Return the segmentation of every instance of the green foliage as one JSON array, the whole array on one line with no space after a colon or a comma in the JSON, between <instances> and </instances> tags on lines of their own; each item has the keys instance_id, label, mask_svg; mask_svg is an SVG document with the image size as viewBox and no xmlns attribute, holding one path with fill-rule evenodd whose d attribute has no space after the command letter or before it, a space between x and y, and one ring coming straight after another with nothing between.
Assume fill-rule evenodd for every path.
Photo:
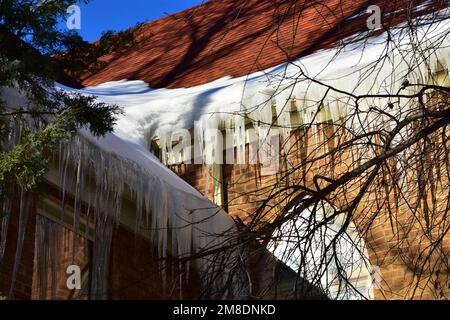
<instances>
[{"instance_id":1,"label":"green foliage","mask_svg":"<svg viewBox=\"0 0 450 320\"><path fill-rule=\"evenodd\" d=\"M75 36L68 41L65 45L68 49L66 53L58 57L58 60L66 66L66 70L70 72L71 75L78 76L88 71L90 72L94 72L104 66L105 64L101 59L101 57L113 52L117 53L122 52L132 47L135 43L135 38L142 25L138 24L133 28L121 32L108 31L104 32L99 40L94 43L88 43Z\"/></svg>"},{"instance_id":2,"label":"green foliage","mask_svg":"<svg viewBox=\"0 0 450 320\"><path fill-rule=\"evenodd\" d=\"M57 29L59 21L65 17L67 8L76 1L69 0L0 0L0 87L20 88L22 94L27 98L23 105L8 105L0 98L0 186L5 185L17 184L26 190L34 188L41 180L48 168L49 162L60 141L71 138L79 127L88 127L94 135L100 136L112 131L117 115L121 111L118 107L96 102L95 98L64 93L54 88L54 83L63 72L79 73L90 66L99 67L97 61L99 57L121 47L127 47L134 37L133 31L116 34L108 31L97 44L90 44L84 41L73 31ZM6 141L11 133L11 126L21 127L20 140L12 147L2 147L2 142ZM89 2L85 0L79 2Z\"/></svg>"},{"instance_id":3,"label":"green foliage","mask_svg":"<svg viewBox=\"0 0 450 320\"><path fill-rule=\"evenodd\" d=\"M15 146L9 152L0 152L0 181L6 181L8 177L12 176L16 182L26 190L29 190L36 186L46 171L52 154L60 141L69 138L75 134L77 128L87 126L94 135L103 135L112 130L115 119L114 115L119 111L118 107L100 103L96 103L93 97L78 96L69 98L66 94L65 108L60 112L56 114L51 123L35 132L29 132L24 135L19 144Z\"/></svg>"}]
</instances>

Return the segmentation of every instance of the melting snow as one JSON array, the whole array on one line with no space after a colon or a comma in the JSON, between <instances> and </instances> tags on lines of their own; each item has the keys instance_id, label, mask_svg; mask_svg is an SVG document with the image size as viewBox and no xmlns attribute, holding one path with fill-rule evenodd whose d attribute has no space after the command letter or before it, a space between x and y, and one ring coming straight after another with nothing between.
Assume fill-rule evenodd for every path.
<instances>
[{"instance_id":1,"label":"melting snow","mask_svg":"<svg viewBox=\"0 0 450 320\"><path fill-rule=\"evenodd\" d=\"M238 114L249 113L254 121L272 119L272 104L277 106L276 110L280 125L286 126L286 117L282 116L287 101L294 96L299 102L297 106L300 118L305 123L310 122L317 109L318 102L323 98L327 90L323 84L357 95L394 93L399 89L403 80L407 78L420 82L428 80L429 70L440 64L449 67L450 43L449 38L442 39L439 35L450 30L449 19L419 27L414 40L400 28L392 32L395 48L386 49L387 33L340 48L323 50L289 63L284 64L240 78L225 77L213 82L191 88L171 89L151 89L145 82L124 80L105 83L94 87L89 87L76 92L98 96L98 100L116 104L124 108L125 114L118 120L116 135L147 147L150 138L161 137L163 152L171 149L172 135L181 129L192 129L196 121L201 132L198 140L207 142L205 130L216 129L223 123L233 122ZM346 94L331 90L323 101L332 119L336 120L352 107L353 102ZM428 59L417 66L416 60L419 50ZM388 59L381 63L377 63L378 59L387 53ZM361 101L360 108L368 107L370 101ZM234 131L236 138L244 143L245 139L239 139L238 127ZM449 10L444 10L439 14L447 15ZM416 68L410 69L411 62L415 63ZM438 42L442 41L434 53ZM283 136L287 136L289 132L283 132ZM207 146L207 150L215 149Z\"/></svg>"}]
</instances>

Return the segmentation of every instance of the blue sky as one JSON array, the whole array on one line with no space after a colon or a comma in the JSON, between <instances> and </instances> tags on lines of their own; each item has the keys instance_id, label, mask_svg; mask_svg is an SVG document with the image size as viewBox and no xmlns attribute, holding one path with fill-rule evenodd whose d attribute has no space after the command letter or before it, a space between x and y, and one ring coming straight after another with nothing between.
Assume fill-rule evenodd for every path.
<instances>
[{"instance_id":1,"label":"blue sky","mask_svg":"<svg viewBox=\"0 0 450 320\"><path fill-rule=\"evenodd\" d=\"M204 0L91 0L87 5L81 4L81 28L80 33L83 38L88 41L93 41L99 39L103 31L111 30L120 31L133 26L137 23L147 20L151 21L169 14L175 13L205 2ZM65 27L65 23L61 26Z\"/></svg>"}]
</instances>

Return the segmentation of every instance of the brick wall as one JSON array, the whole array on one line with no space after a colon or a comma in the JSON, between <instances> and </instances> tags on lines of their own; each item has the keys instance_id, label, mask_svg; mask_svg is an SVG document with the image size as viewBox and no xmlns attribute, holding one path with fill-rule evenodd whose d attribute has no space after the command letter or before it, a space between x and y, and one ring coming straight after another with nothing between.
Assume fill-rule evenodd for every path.
<instances>
[{"instance_id":1,"label":"brick wall","mask_svg":"<svg viewBox=\"0 0 450 320\"><path fill-rule=\"evenodd\" d=\"M185 270L181 270L170 260L161 261L158 257L156 248L147 240L123 228L119 228L114 231L111 250L110 265L110 298L118 300L137 299L189 299L197 294L198 285L195 285L196 279L195 274L189 275L189 284L187 283Z\"/></svg>"},{"instance_id":2,"label":"brick wall","mask_svg":"<svg viewBox=\"0 0 450 320\"><path fill-rule=\"evenodd\" d=\"M380 187L384 183L378 180L370 187L355 211L353 221L362 233L369 253L369 264L380 267L382 278L382 287L373 291L376 299L438 299L450 297L449 277L447 268L450 237L443 229L448 225L444 214L449 208L433 208L434 203L445 203L448 191L448 177L441 176L441 183L430 190L430 184L422 186L427 189L426 207L422 201L422 208L415 212L390 188ZM282 179L286 163L282 161L280 174L264 176L257 165L224 165L223 185L226 201L224 208L234 217L238 217L246 223L252 221L261 203L274 190L297 185L315 189L313 178L317 173L334 179L351 170L372 155L368 154L361 154L354 148L332 157L325 157L301 167L289 174L289 179ZM331 125L323 124L318 128L322 138L330 141L325 144L312 137L312 133L300 129L293 133L290 139L292 147L287 157L292 167L309 159L316 158L348 138ZM203 165L176 165L171 167L177 174L213 201L212 187L205 193L206 174L212 174ZM328 200L337 208L344 208L356 195L361 186L362 179L357 179L331 194ZM295 198L296 192L281 194L267 204L269 208L258 213L261 221L270 221L279 214L287 204ZM412 169L408 183L411 189L416 190L416 194L409 193L408 203L412 201L422 187L416 185L420 175ZM434 231L435 237L428 235L423 226L427 223ZM438 252L428 249L438 240ZM424 216L411 221L411 217L417 213ZM326 185L326 181L320 180L316 182L322 187ZM446 159L430 160L444 164ZM426 221L428 216L433 216L434 222ZM432 208L427 213L425 207ZM422 270L414 270L420 265ZM396 223L391 223L394 216ZM438 234L443 238L437 239Z\"/></svg>"},{"instance_id":3,"label":"brick wall","mask_svg":"<svg viewBox=\"0 0 450 320\"><path fill-rule=\"evenodd\" d=\"M167 299L189 298L195 296L198 285L192 285L196 280L195 273L191 273L188 284L185 277L179 279L180 269L168 260L164 269L159 259L155 248L149 241L119 226L114 230L111 247L108 293L108 298L116 300ZM32 281L33 287L28 288L28 298L37 299L55 299L59 300L72 299L89 299L89 271L91 258L89 248L90 242L81 236L78 239L78 243L74 248L75 232L43 217L38 217L51 225L50 232L55 234L60 243L54 255L51 242L46 247L49 252L45 253L42 248L36 250L40 256L35 256L34 271ZM68 290L66 283L68 276L65 271L69 265L78 265L82 271L82 290ZM37 228L36 242L39 242L39 236L43 236L43 228ZM55 272L52 272L52 263L55 263ZM182 269L181 274L185 274Z\"/></svg>"},{"instance_id":4,"label":"brick wall","mask_svg":"<svg viewBox=\"0 0 450 320\"><path fill-rule=\"evenodd\" d=\"M36 213L36 209L33 204L28 221L22 255L14 287L14 295L11 299L55 299L59 300L72 299L90 299L90 272L92 257L92 242L80 235L76 238L73 230ZM111 245L108 297L112 299L188 299L198 296L199 282L195 271L191 270L187 280L185 267L174 263L169 259L164 264L160 261L155 247L146 239L122 227L115 227ZM19 200L17 195L13 203L11 219L9 225L5 257L0 270L0 292L6 296L10 291L15 252L16 248L19 214ZM66 272L69 265L79 266L82 272L82 290L68 290L67 285L67 280L69 276ZM58 194L51 190L51 194Z\"/></svg>"},{"instance_id":5,"label":"brick wall","mask_svg":"<svg viewBox=\"0 0 450 320\"><path fill-rule=\"evenodd\" d=\"M33 282L32 299L41 300L50 299L55 300L80 299L87 299L89 296L89 266L90 254L89 241L82 236L75 238L75 233L71 230L43 216L37 216L35 244L35 253L33 275ZM68 267L72 265L78 266L81 272L82 290L70 290L67 286L67 280L70 275L67 272Z\"/></svg>"}]
</instances>

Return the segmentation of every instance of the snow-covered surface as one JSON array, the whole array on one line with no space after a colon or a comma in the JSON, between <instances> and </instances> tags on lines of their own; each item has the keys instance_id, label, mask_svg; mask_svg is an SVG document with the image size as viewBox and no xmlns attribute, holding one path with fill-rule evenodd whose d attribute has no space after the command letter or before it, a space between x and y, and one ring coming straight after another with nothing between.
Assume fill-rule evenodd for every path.
<instances>
[{"instance_id":1,"label":"snow-covered surface","mask_svg":"<svg viewBox=\"0 0 450 320\"><path fill-rule=\"evenodd\" d=\"M290 99L295 98L300 122L307 123L321 122L320 118L313 119L321 100L326 107L326 112L331 120L337 121L354 106L354 101L344 91L354 95L391 94L397 92L406 78L414 82L424 83L429 81L430 70L436 70L438 66L450 69L450 39L439 36L450 30L450 21L444 21L418 28L414 39L399 29L393 32L393 47L386 47L387 33L340 48L319 51L306 57L240 78L226 77L210 83L190 88L174 89L151 89L142 81L116 81L74 91L97 96L100 101L116 104L124 108L124 114L118 121L115 133L97 140L85 131L80 132L84 138L106 152L136 164L137 175L122 172L115 179L126 181L135 192L138 205L152 213L152 225L157 229L169 224L176 231L174 251L182 255L200 251L204 248L219 244L224 238L216 236L234 228L224 212L213 209L190 211L193 209L211 205L206 199L201 198L196 191L169 172L152 156L145 150L150 138L161 137L163 152L172 148L171 135L182 129L192 129L197 122L195 131L200 133L198 139L208 153L214 152L213 139L208 139L207 129L217 129L225 123L227 132L231 132L238 147L245 144L245 133L242 129L242 112L246 112L256 122L271 123L273 118L272 109L274 105L279 125L285 127L281 135L289 137L290 116L286 116ZM168 244L166 232L157 232L157 242L164 252ZM361 100L359 108L368 108L371 103L380 104L380 100ZM259 127L259 135L266 135L267 128ZM138 178L141 173L148 182L143 183ZM186 228L193 220L202 222ZM201 268L206 271L209 266L206 261ZM323 84L338 89L329 91ZM137 224L145 218L138 215ZM377 61L386 54L382 64ZM192 241L193 249L188 246Z\"/></svg>"},{"instance_id":2,"label":"snow-covered surface","mask_svg":"<svg viewBox=\"0 0 450 320\"><path fill-rule=\"evenodd\" d=\"M232 218L222 209L214 204L166 167L154 156L142 146L131 141L117 130L102 137L95 137L86 129L81 128L71 140L61 142L58 156L59 186L64 204L69 188L74 199L74 229L78 234L82 215L86 214L95 224L94 269L98 271L93 276L99 276L97 280L100 291L102 286L103 270L107 270L107 265L113 225L121 223L124 214L131 214L124 209L123 202L129 197L136 208L135 215L135 229L138 234L146 233L157 247L161 260L169 256L184 258L223 247L236 230ZM210 257L199 258L187 263L195 265L205 287L213 290L221 288L221 284L236 276L225 268L220 270L220 274L216 273ZM1 96L9 109L28 107L28 100L20 90L13 88L1 88ZM11 134L6 143L11 147L18 141L17 134ZM11 128L14 133L20 133L20 125L11 120ZM221 255L233 259L233 252L224 250ZM4 247L5 239L1 238L0 243L0 251ZM80 210L83 204L88 212ZM86 192L90 187L93 192Z\"/></svg>"},{"instance_id":3,"label":"snow-covered surface","mask_svg":"<svg viewBox=\"0 0 450 320\"><path fill-rule=\"evenodd\" d=\"M120 224L124 213L123 202L126 195L131 195L131 199L136 207L135 227L137 233L146 233L157 247L160 257L164 259L170 255L181 258L199 254L207 250L212 250L223 246L235 230L234 222L226 212L212 203L205 197L164 166L152 155L141 146L121 138L112 133L100 138L93 137L88 130L82 129L71 141L61 144L59 156L60 186L64 194L70 179L75 185L74 195L75 200L74 215L77 222L81 213L79 203L84 202L101 224L108 219ZM220 275L215 274L207 257L194 260L198 270L206 284L209 276L215 279L209 286L217 286L226 281L228 276L234 277L223 269ZM94 184L94 192L87 195L81 191ZM109 249L106 242L103 250Z\"/></svg>"},{"instance_id":4,"label":"snow-covered surface","mask_svg":"<svg viewBox=\"0 0 450 320\"><path fill-rule=\"evenodd\" d=\"M235 78L226 77L210 83L190 88L172 89L151 89L143 81L129 81L125 80L105 83L94 87L89 87L79 91L83 93L97 95L101 101L117 104L125 109L125 115L118 121L117 128L134 141L138 143L143 143L152 137L170 134L180 129L192 129L195 121L199 121L205 129L218 124L217 118L223 120L229 118L231 114L243 111L260 111L253 114L255 120L266 117L260 113L271 112L262 106L268 101L284 107L287 98L293 96L303 101L300 106L303 119L307 122L314 111L310 104L315 105L324 95L326 88L318 83L313 83L300 73L300 69L309 77L344 91L360 94L376 94L397 92L405 76L411 79L424 79L428 73L428 67L433 68L438 61L448 68L450 52L449 47L450 42L448 38L439 44L439 50L432 55L430 48L436 48L437 36L450 29L450 21L443 21L429 26L420 27L417 32L418 46L429 54L428 65L422 63L413 70L409 70L410 62L417 57L412 54L411 45L412 39L401 32L394 33L394 43L399 47L388 51L389 60L382 64L374 64L386 51L386 34L372 38L365 42L357 43L338 49L322 50L303 58L243 77ZM339 100L349 96L331 91L325 100L330 104L331 117L336 118L341 114Z\"/></svg>"},{"instance_id":5,"label":"snow-covered surface","mask_svg":"<svg viewBox=\"0 0 450 320\"><path fill-rule=\"evenodd\" d=\"M325 112L331 120L337 120L348 112L355 102L346 94L333 90L327 93L327 88L324 84L357 95L396 93L405 78L421 83L428 81L429 71L435 69L439 63L448 69L450 65L450 38L442 39L442 33L450 30L450 20L443 21L419 27L414 40L400 28L391 31L393 40L388 48L386 45L387 33L339 48L323 50L289 63L284 64L240 78L224 77L213 82L191 88L169 89L151 89L144 81L115 81L74 91L85 94L94 95L104 102L117 104L124 109L124 115L118 120L116 134L123 139L148 147L151 138L160 137L162 146L163 159L181 159L178 155L172 155L172 141L180 131L192 129L195 123L196 143L202 146L207 153L213 153L215 140L209 137L207 130L216 130L228 126L227 131L234 135L233 141L237 147L245 143L245 131L240 130L238 123L244 113L257 123L272 123L274 104L278 123L283 127L281 136L288 137L290 122L287 107L289 99L296 98L300 123L322 122L321 116L315 117L319 103L323 99ZM366 99L360 101L359 108L366 108L377 101ZM261 137L267 133L267 128L261 125L256 129ZM440 11L440 16L448 16L449 10ZM378 62L380 57L387 55L382 63ZM417 43L414 51L411 43ZM420 57L418 48L422 50Z\"/></svg>"},{"instance_id":6,"label":"snow-covered surface","mask_svg":"<svg viewBox=\"0 0 450 320\"><path fill-rule=\"evenodd\" d=\"M95 137L86 129L79 130L79 135L83 137L94 145L96 146L107 154L115 155L132 162L138 166L143 171L150 175L163 181L173 188L199 198L204 199L204 196L198 191L183 180L165 166L152 154L141 145L125 139L121 138L117 135L112 133L108 134L101 138Z\"/></svg>"}]
</instances>

